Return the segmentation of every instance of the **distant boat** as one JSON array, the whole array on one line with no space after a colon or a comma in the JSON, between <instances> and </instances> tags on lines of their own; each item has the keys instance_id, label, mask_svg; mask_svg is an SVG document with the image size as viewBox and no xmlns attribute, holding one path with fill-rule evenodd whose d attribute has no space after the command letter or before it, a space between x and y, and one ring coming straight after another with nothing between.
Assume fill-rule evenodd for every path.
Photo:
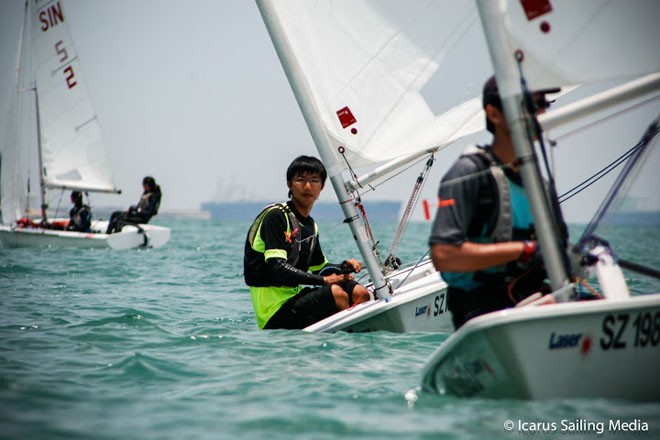
<instances>
[{"instance_id":1,"label":"distant boat","mask_svg":"<svg viewBox=\"0 0 660 440\"><path fill-rule=\"evenodd\" d=\"M106 153L102 143L99 122L89 99L81 71L80 62L70 35L61 1L45 2L31 0L26 2L24 23L19 44L16 70L17 74L10 103L10 117L1 151L1 209L0 240L10 246L108 247L118 249L163 246L170 238L170 228L147 224L127 225L119 232L106 235L107 221L93 221L90 232L66 231L69 218L48 218L48 191L59 190L61 199L66 191L120 193L108 164ZM30 204L35 198L32 189L38 189L40 205L39 209L31 209ZM67 193L65 198L67 210L69 198Z\"/></svg>"},{"instance_id":2,"label":"distant boat","mask_svg":"<svg viewBox=\"0 0 660 440\"><path fill-rule=\"evenodd\" d=\"M209 212L212 220L241 221L252 221L257 214L267 205L271 202L236 201L238 202L206 202L201 205L201 210ZM376 222L396 222L399 220L402 203L397 201L373 201L369 203L369 219ZM337 203L321 202L315 202L312 214L315 221L341 222L344 217L341 209Z\"/></svg>"}]
</instances>

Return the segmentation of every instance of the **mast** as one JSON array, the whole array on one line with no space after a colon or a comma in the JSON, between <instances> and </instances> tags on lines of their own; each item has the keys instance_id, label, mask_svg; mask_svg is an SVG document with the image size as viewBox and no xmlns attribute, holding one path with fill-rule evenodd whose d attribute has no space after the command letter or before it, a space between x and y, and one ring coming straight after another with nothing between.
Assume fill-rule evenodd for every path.
<instances>
[{"instance_id":1,"label":"mast","mask_svg":"<svg viewBox=\"0 0 660 440\"><path fill-rule=\"evenodd\" d=\"M40 195L41 201L40 207L42 216L41 220L42 224L47 224L47 216L46 211L47 207L46 198L46 188L44 176L44 169L42 157L42 142L41 127L38 97L38 92L36 82L34 87L35 97L36 122L37 134L37 144L39 172Z\"/></svg>"},{"instance_id":2,"label":"mast","mask_svg":"<svg viewBox=\"0 0 660 440\"><path fill-rule=\"evenodd\" d=\"M286 35L283 31L272 0L257 0L257 4L267 29L302 113L323 162L327 168L329 177L347 222L351 230L362 258L368 271L378 297L383 298L390 296L389 287L382 272L380 264L373 252L372 246L368 241L365 227L347 191L341 172L341 168L332 154L334 146L322 127L318 112L307 82L289 46Z\"/></svg>"},{"instance_id":3,"label":"mast","mask_svg":"<svg viewBox=\"0 0 660 440\"><path fill-rule=\"evenodd\" d=\"M564 251L560 247L561 240L557 235L557 225L543 184L536 153L525 132L525 119L522 103L519 74L515 65L515 55L507 43L504 25L504 16L501 2L490 0L477 0L477 5L498 84L501 99L517 156L522 162L520 170L525 189L528 196L536 231L544 263L554 291L569 283L570 279L564 264Z\"/></svg>"},{"instance_id":4,"label":"mast","mask_svg":"<svg viewBox=\"0 0 660 440\"><path fill-rule=\"evenodd\" d=\"M14 136L13 140L14 154L14 172L17 174L11 177L15 180L13 184L7 184L3 181L1 198L3 205L5 204L5 199L12 199L11 208L17 218L12 218L12 222L6 221L9 214L7 207L2 205L2 212L3 222L12 223L23 215L28 218L29 209L30 177L28 172L25 177L27 181L24 182L20 173L21 168L19 151L20 147L19 143L18 124L18 110L14 110ZM13 86L14 102L17 108L22 85L22 72L26 70L25 53L25 46L30 41L29 36L29 5L27 0L24 6L24 21L21 29L15 65L15 77ZM21 185L25 183L27 195L23 204L19 195L22 188L17 191L16 185ZM6 171L7 161L0 170L3 179ZM5 193L5 187L12 187L10 195Z\"/></svg>"},{"instance_id":5,"label":"mast","mask_svg":"<svg viewBox=\"0 0 660 440\"><path fill-rule=\"evenodd\" d=\"M47 216L46 211L47 207L46 198L46 185L44 175L44 171L42 145L41 117L40 115L38 90L36 78L34 74L34 65L31 70L31 80L34 84L29 90L34 92L34 105L36 120L37 154L40 195L40 202L41 220L42 224L47 224ZM30 36L28 44L30 46L34 44L34 39L31 33L31 23L29 19L31 16L31 10L32 6L29 1L25 1L25 21L24 28ZM28 193L27 202L29 203L30 184L29 182L30 178L28 174ZM22 58L24 48L22 39L21 44L21 56Z\"/></svg>"}]
</instances>

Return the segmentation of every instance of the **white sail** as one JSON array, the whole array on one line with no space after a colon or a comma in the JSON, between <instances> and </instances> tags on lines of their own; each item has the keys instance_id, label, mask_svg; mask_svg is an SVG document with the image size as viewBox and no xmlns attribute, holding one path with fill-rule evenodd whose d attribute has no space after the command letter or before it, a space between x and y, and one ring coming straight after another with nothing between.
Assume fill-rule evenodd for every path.
<instances>
[{"instance_id":1,"label":"white sail","mask_svg":"<svg viewBox=\"0 0 660 440\"><path fill-rule=\"evenodd\" d=\"M0 170L0 195L2 218L3 224L12 224L23 215L28 205L27 196L27 186L30 155L27 148L21 148L20 144L32 141L35 148L32 157L36 159L36 138L26 138L27 132L19 121L31 121L34 125L34 107L25 98L26 91L31 82L21 73L30 69L29 58L24 52L27 28L27 15L21 32L17 50L15 68L16 75L9 94L9 100L3 126L4 132L0 154L1 159ZM35 177L34 185L38 185L38 177Z\"/></svg>"},{"instance_id":2,"label":"white sail","mask_svg":"<svg viewBox=\"0 0 660 440\"><path fill-rule=\"evenodd\" d=\"M637 76L660 71L660 57L657 52L660 39L660 26L656 23L660 13L660 2L653 0L612 1L608 0L573 0L503 1L497 0L496 15L503 14L504 21L497 16L486 18L502 24L506 33L504 41L500 42L511 57L517 50L523 54L522 68L530 90L573 84L581 84ZM510 89L519 90L518 84L505 84L503 77L500 89L503 96L507 96Z\"/></svg>"},{"instance_id":3,"label":"white sail","mask_svg":"<svg viewBox=\"0 0 660 440\"><path fill-rule=\"evenodd\" d=\"M331 140L335 164L326 163L332 176L345 161L337 152L337 148L344 147L347 161L354 167L380 162L443 146L483 128L480 98L472 99L442 115L435 115L420 92L438 69L447 54L465 34L478 28L474 25L479 22L473 2L437 1L389 1L347 0L324 2L301 0L272 1L272 6L280 27L286 36L286 42L305 80L323 130Z\"/></svg>"},{"instance_id":4,"label":"white sail","mask_svg":"<svg viewBox=\"0 0 660 440\"><path fill-rule=\"evenodd\" d=\"M93 191L114 192L118 191L102 144L99 124L95 113L89 100L77 53L72 41L61 1L46 2L30 0L31 34L41 130L43 178L46 186Z\"/></svg>"}]
</instances>

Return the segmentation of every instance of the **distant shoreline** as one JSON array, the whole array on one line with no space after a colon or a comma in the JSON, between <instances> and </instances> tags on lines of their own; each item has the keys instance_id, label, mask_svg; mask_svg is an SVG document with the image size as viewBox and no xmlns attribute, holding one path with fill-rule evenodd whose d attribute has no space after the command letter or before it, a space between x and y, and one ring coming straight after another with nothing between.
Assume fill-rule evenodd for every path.
<instances>
[{"instance_id":1,"label":"distant shoreline","mask_svg":"<svg viewBox=\"0 0 660 440\"><path fill-rule=\"evenodd\" d=\"M201 209L210 213L211 219L216 220L253 220L265 206L271 203L266 201L241 201L239 202L206 202L201 205ZM402 205L400 201L370 201L365 208L369 219L375 221L398 221ZM342 221L344 217L343 213L338 203L334 202L317 202L314 206L312 214L313 218L318 221Z\"/></svg>"}]
</instances>

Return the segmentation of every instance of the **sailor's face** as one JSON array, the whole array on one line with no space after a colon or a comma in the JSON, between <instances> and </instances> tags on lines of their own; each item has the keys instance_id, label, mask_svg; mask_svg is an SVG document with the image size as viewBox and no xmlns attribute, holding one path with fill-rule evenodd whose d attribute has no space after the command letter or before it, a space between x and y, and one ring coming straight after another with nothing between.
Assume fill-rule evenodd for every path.
<instances>
[{"instance_id":1,"label":"sailor's face","mask_svg":"<svg viewBox=\"0 0 660 440\"><path fill-rule=\"evenodd\" d=\"M303 206L310 208L319 197L324 185L323 184L320 174L316 173L305 173L301 174L297 174L291 181L287 182L288 186L292 193L292 197Z\"/></svg>"}]
</instances>

